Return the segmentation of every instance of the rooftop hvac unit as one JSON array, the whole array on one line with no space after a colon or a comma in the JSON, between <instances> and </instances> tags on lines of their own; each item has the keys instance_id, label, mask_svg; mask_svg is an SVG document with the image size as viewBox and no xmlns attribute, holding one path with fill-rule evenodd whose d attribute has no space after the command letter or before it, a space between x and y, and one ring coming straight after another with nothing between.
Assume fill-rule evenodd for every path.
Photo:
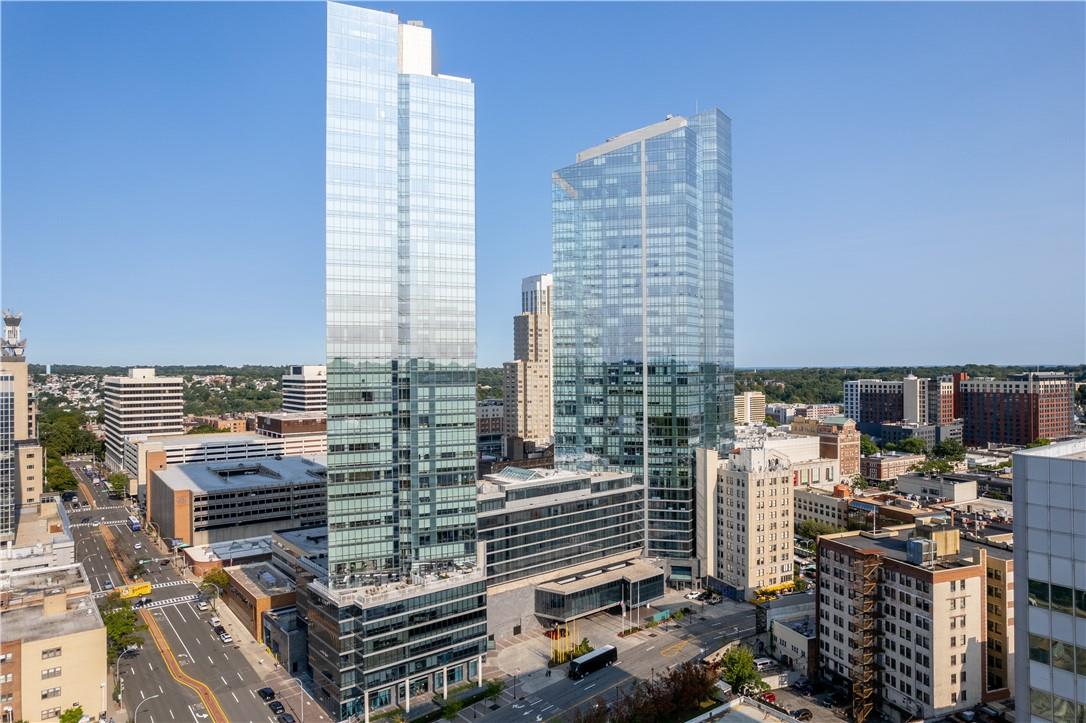
<instances>
[{"instance_id":1,"label":"rooftop hvac unit","mask_svg":"<svg viewBox=\"0 0 1086 723\"><path fill-rule=\"evenodd\" d=\"M912 538L907 541L906 546L906 555L908 563L926 566L932 565L936 562L937 556L937 547L934 541L923 538Z\"/></svg>"}]
</instances>

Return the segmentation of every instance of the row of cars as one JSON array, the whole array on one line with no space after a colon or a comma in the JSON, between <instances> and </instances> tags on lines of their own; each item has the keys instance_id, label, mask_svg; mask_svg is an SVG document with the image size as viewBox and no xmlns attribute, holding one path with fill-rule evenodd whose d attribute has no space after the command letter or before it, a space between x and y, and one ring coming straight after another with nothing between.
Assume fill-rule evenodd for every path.
<instances>
[{"instance_id":1,"label":"row of cars","mask_svg":"<svg viewBox=\"0 0 1086 723\"><path fill-rule=\"evenodd\" d=\"M693 601L700 601L712 605L716 605L722 601L722 597L717 593L707 590L700 591L692 591L684 596L687 599Z\"/></svg>"},{"instance_id":2,"label":"row of cars","mask_svg":"<svg viewBox=\"0 0 1086 723\"><path fill-rule=\"evenodd\" d=\"M271 687L266 687L256 691L260 698L267 704L272 713L276 715L276 723L295 723L295 719L293 715L287 712L282 702L276 700L276 692Z\"/></svg>"}]
</instances>

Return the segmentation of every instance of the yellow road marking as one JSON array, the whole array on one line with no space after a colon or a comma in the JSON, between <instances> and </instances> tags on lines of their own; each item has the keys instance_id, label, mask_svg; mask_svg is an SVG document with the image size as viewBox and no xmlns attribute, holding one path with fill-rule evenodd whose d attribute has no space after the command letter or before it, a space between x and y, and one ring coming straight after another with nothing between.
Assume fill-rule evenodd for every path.
<instances>
[{"instance_id":1,"label":"yellow road marking","mask_svg":"<svg viewBox=\"0 0 1086 723\"><path fill-rule=\"evenodd\" d=\"M661 651L661 657L672 657L678 654L686 646L688 641L682 640L665 647Z\"/></svg>"}]
</instances>

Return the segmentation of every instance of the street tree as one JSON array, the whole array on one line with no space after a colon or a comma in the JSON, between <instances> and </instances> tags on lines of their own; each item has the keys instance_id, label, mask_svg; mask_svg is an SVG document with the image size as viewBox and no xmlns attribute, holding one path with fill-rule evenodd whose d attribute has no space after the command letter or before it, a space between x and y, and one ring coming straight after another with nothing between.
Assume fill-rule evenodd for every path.
<instances>
[{"instance_id":1,"label":"street tree","mask_svg":"<svg viewBox=\"0 0 1086 723\"><path fill-rule=\"evenodd\" d=\"M137 614L132 608L130 603L126 600L121 599L119 594L115 591L99 601L99 608L106 628L107 638L107 660L111 664L129 647L141 644L143 640L141 632L147 628L138 618Z\"/></svg>"},{"instance_id":2,"label":"street tree","mask_svg":"<svg viewBox=\"0 0 1086 723\"><path fill-rule=\"evenodd\" d=\"M731 686L733 692L744 695L755 694L766 690L770 687L764 682L755 662L753 651L747 646L741 645L727 651L720 660L720 677Z\"/></svg>"}]
</instances>

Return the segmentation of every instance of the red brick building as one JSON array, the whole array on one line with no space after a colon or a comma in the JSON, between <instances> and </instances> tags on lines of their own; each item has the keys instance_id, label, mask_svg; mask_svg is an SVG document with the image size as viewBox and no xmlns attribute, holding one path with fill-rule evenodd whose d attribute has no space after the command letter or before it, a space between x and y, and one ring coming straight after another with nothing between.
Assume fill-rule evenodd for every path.
<instances>
[{"instance_id":1,"label":"red brick building","mask_svg":"<svg viewBox=\"0 0 1086 723\"><path fill-rule=\"evenodd\" d=\"M1030 372L1011 376L1004 380L981 378L962 381L959 385L964 422L963 441L967 446L982 446L989 443L1019 445L1025 445L1039 438L1056 439L1068 436L1072 429L1072 398L1073 386L1069 376L1060 372Z\"/></svg>"}]
</instances>

